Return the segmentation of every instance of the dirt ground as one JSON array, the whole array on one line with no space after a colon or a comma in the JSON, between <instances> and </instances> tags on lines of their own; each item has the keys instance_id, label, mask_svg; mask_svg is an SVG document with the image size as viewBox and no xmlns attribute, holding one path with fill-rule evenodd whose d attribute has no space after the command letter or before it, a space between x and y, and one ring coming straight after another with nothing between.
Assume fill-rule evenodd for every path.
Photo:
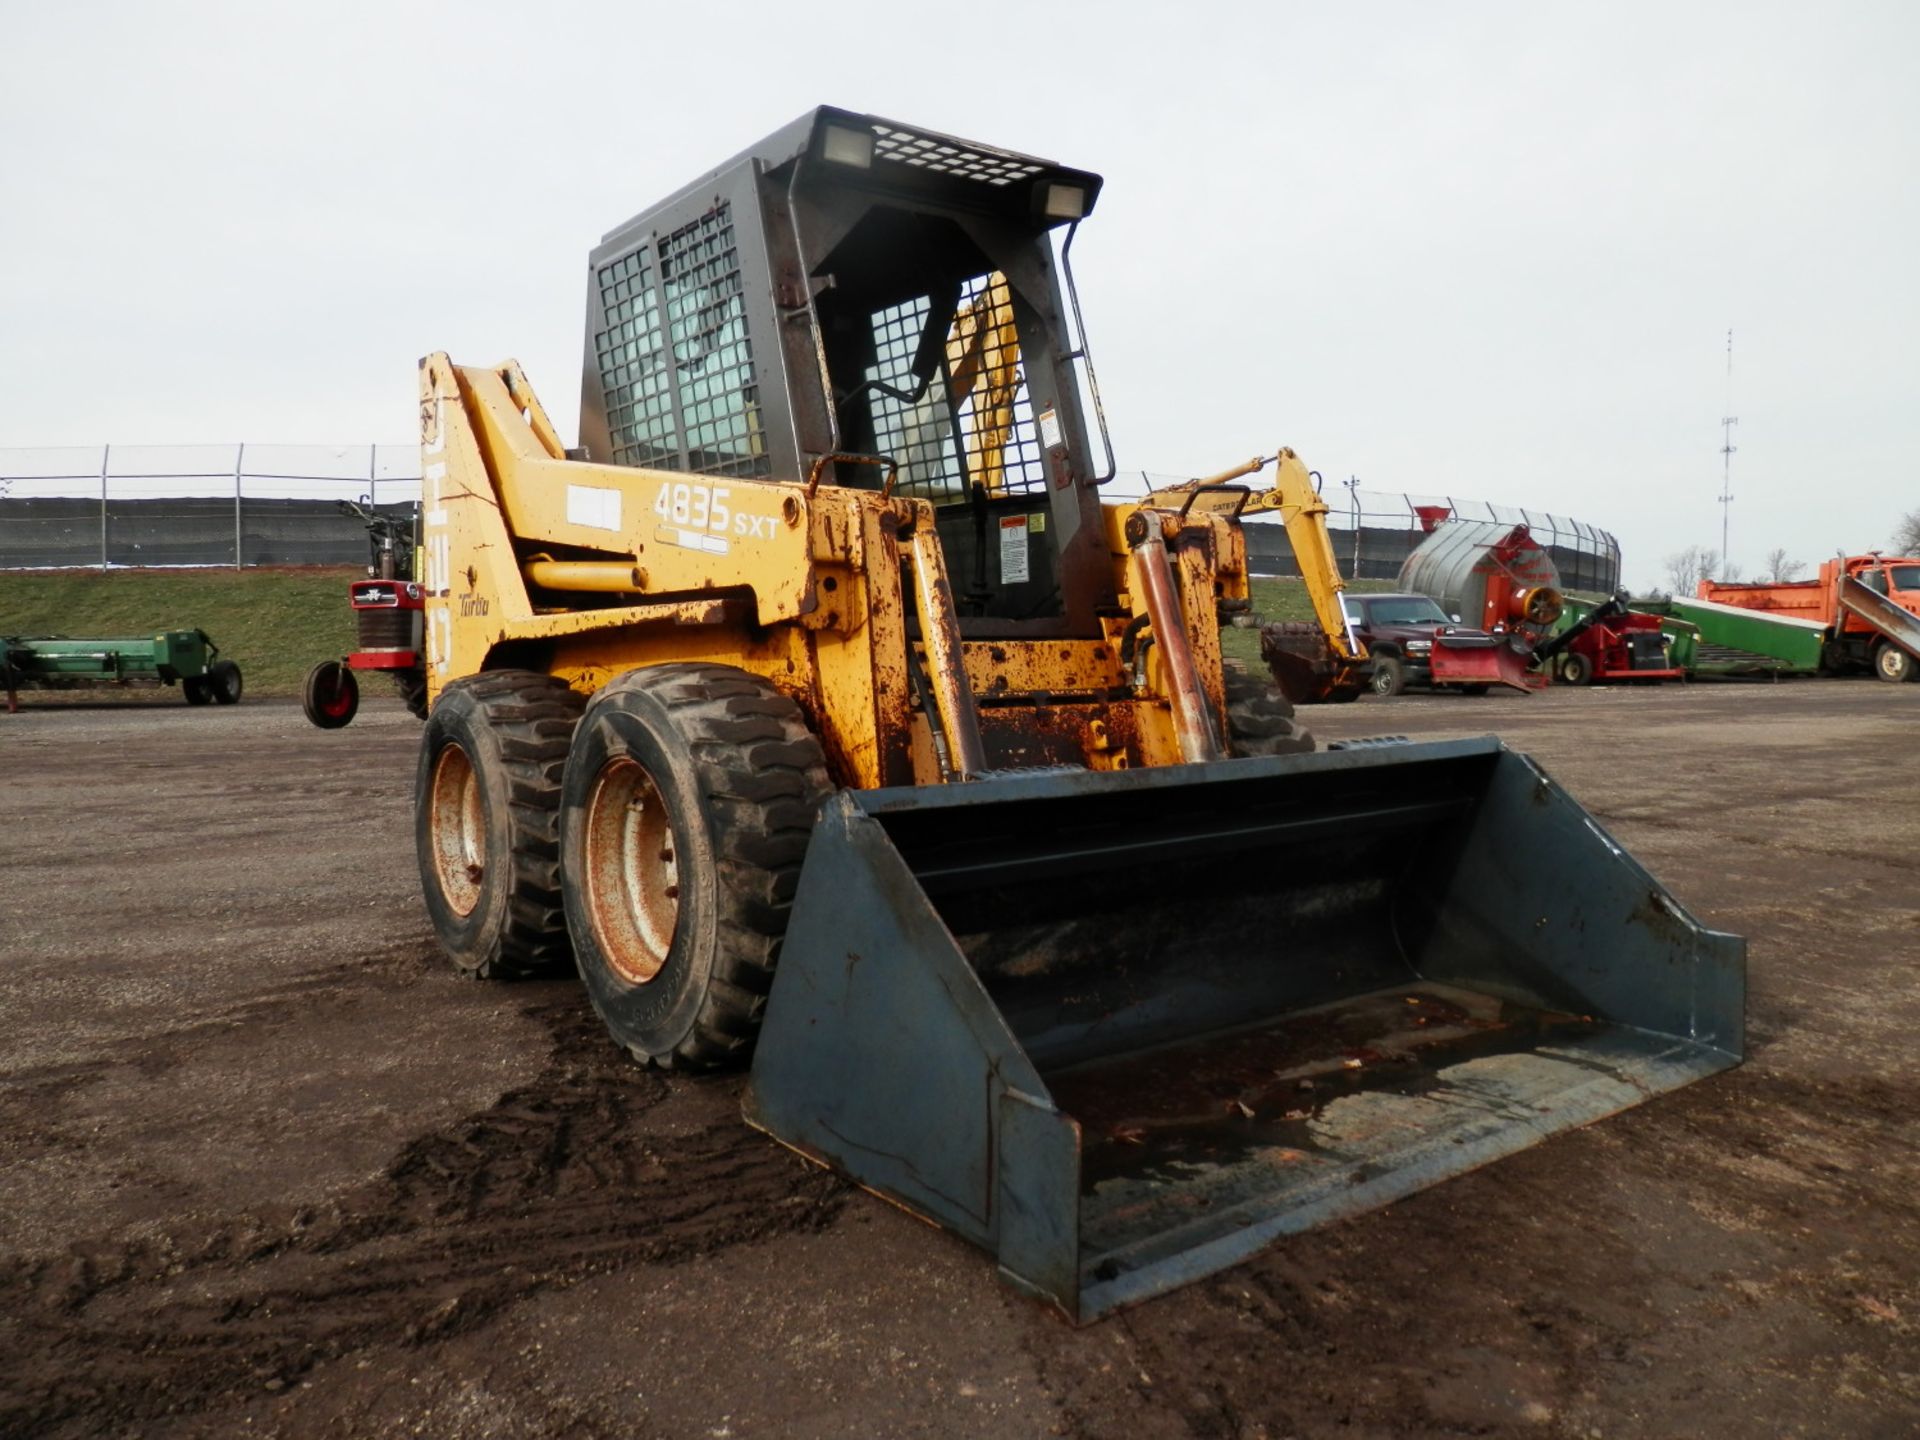
<instances>
[{"instance_id":1,"label":"dirt ground","mask_svg":"<svg viewBox=\"0 0 1920 1440\"><path fill-rule=\"evenodd\" d=\"M1914 1436L1920 1425L1920 688L1861 681L1380 700L1312 712L1321 736L1499 734L1535 755L1706 922L1750 937L1749 1059L1743 1067L1366 1216L1280 1243L1251 1263L1079 1331L1003 1288L986 1256L807 1166L739 1122L740 1081L649 1074L614 1053L572 981L486 987L457 980L437 958L417 892L409 817L416 723L385 701L341 733L316 732L292 705L58 707L39 696L0 730L0 1436L904 1436L1353 1437Z\"/></svg>"}]
</instances>

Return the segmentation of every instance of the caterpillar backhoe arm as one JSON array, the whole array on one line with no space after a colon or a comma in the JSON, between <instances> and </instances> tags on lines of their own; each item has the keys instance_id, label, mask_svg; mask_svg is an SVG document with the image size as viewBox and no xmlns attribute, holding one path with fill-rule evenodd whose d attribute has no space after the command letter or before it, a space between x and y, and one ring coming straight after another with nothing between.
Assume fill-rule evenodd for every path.
<instances>
[{"instance_id":1,"label":"caterpillar backhoe arm","mask_svg":"<svg viewBox=\"0 0 1920 1440\"><path fill-rule=\"evenodd\" d=\"M1157 507L1194 509L1235 514L1279 513L1316 617L1317 633L1308 626L1269 626L1263 636L1263 653L1284 693L1296 703L1351 698L1363 687L1370 662L1366 647L1354 635L1339 598L1346 585L1340 572L1328 527L1329 508L1314 486L1310 472L1292 449L1281 446L1273 456L1258 456L1218 474L1152 492L1143 503ZM1270 466L1276 467L1272 485L1263 491L1235 483Z\"/></svg>"}]
</instances>

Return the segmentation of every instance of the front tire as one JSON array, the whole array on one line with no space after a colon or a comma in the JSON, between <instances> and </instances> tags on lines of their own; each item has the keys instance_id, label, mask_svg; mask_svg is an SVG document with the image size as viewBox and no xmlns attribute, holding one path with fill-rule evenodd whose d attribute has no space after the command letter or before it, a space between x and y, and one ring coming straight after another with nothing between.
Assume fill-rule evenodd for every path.
<instances>
[{"instance_id":1,"label":"front tire","mask_svg":"<svg viewBox=\"0 0 1920 1440\"><path fill-rule=\"evenodd\" d=\"M588 996L616 1041L643 1062L704 1069L745 1062L757 1033L816 811L834 788L822 751L798 706L765 680L731 666L672 662L630 671L596 694L580 721L565 767L560 817L560 849L567 927Z\"/></svg>"},{"instance_id":2,"label":"front tire","mask_svg":"<svg viewBox=\"0 0 1920 1440\"><path fill-rule=\"evenodd\" d=\"M415 842L427 910L443 947L461 972L479 979L511 979L563 968L569 951L560 890L558 828L560 785L570 740L585 702L562 681L535 671L496 671L455 682L444 690L426 725L415 782Z\"/></svg>"},{"instance_id":3,"label":"front tire","mask_svg":"<svg viewBox=\"0 0 1920 1440\"><path fill-rule=\"evenodd\" d=\"M1396 696L1405 689L1406 679L1404 662L1396 655L1375 655L1370 685L1373 694L1385 698Z\"/></svg>"},{"instance_id":4,"label":"front tire","mask_svg":"<svg viewBox=\"0 0 1920 1440\"><path fill-rule=\"evenodd\" d=\"M312 667L305 679L302 695L303 714L316 727L328 730L342 728L349 724L357 713L359 698L357 679L350 667L337 660L324 660Z\"/></svg>"},{"instance_id":5,"label":"front tire","mask_svg":"<svg viewBox=\"0 0 1920 1440\"><path fill-rule=\"evenodd\" d=\"M201 706L211 703L213 695L209 677L203 674L184 678L181 682L181 686L184 698L188 705Z\"/></svg>"},{"instance_id":6,"label":"front tire","mask_svg":"<svg viewBox=\"0 0 1920 1440\"><path fill-rule=\"evenodd\" d=\"M1874 668L1877 678L1883 681L1898 683L1920 679L1920 666L1908 652L1891 642L1883 642L1875 653Z\"/></svg>"},{"instance_id":7,"label":"front tire","mask_svg":"<svg viewBox=\"0 0 1920 1440\"><path fill-rule=\"evenodd\" d=\"M216 660L207 673L208 684L212 699L222 705L233 705L240 701L243 691L243 683L240 668L235 662L228 660Z\"/></svg>"},{"instance_id":8,"label":"front tire","mask_svg":"<svg viewBox=\"0 0 1920 1440\"><path fill-rule=\"evenodd\" d=\"M1570 652L1562 658L1560 669L1560 677L1564 683L1574 686L1585 686L1591 682L1593 675L1593 663L1589 657L1579 652Z\"/></svg>"}]
</instances>

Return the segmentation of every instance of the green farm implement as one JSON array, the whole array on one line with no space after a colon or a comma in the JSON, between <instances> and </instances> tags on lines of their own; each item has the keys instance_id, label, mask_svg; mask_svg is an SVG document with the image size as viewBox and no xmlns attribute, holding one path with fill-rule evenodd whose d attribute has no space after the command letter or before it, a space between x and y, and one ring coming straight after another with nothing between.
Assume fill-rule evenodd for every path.
<instances>
[{"instance_id":1,"label":"green farm implement","mask_svg":"<svg viewBox=\"0 0 1920 1440\"><path fill-rule=\"evenodd\" d=\"M218 658L220 649L204 631L184 628L133 638L0 637L0 654L9 714L17 710L16 690L27 686L55 689L108 685L179 685L189 705L236 704L243 689L240 667L231 660Z\"/></svg>"}]
</instances>

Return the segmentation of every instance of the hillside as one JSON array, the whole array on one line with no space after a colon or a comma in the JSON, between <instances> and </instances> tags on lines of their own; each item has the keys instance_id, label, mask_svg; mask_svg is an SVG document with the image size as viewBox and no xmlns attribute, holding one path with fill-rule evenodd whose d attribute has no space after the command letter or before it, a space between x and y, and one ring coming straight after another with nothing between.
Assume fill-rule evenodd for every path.
<instances>
[{"instance_id":1,"label":"hillside","mask_svg":"<svg viewBox=\"0 0 1920 1440\"><path fill-rule=\"evenodd\" d=\"M305 567L280 569L196 569L30 572L0 572L0 635L115 636L194 626L209 632L225 655L241 665L249 695L296 696L305 673L318 659L342 655L352 648L353 626L346 598L346 583L365 572L353 567ZM1300 580L1258 578L1252 582L1254 609L1263 620L1312 620L1312 609ZM1222 635L1225 654L1260 669L1257 629L1229 629ZM1352 588L1363 591L1391 590L1390 581L1357 581Z\"/></svg>"},{"instance_id":2,"label":"hillside","mask_svg":"<svg viewBox=\"0 0 1920 1440\"><path fill-rule=\"evenodd\" d=\"M243 671L248 696L296 696L305 673L318 659L341 656L352 648L353 625L347 599L347 582L365 573L358 567L303 567L283 569L195 569L27 572L0 572L0 634L116 637L177 628L202 628Z\"/></svg>"}]
</instances>

